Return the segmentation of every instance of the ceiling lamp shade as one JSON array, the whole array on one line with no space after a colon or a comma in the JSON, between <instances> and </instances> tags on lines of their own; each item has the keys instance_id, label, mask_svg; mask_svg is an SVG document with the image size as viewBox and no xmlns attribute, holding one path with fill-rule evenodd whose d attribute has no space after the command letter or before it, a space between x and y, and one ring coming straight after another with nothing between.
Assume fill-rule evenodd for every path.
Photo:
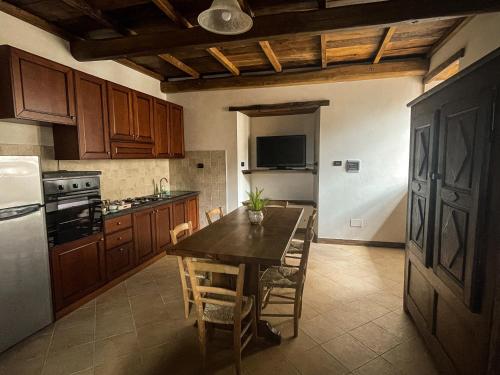
<instances>
[{"instance_id":1,"label":"ceiling lamp shade","mask_svg":"<svg viewBox=\"0 0 500 375\"><path fill-rule=\"evenodd\" d=\"M198 22L200 26L209 31L217 34L230 35L242 34L250 30L253 24L252 18L250 16L243 12L237 0L214 0L210 8L199 14L198 18Z\"/></svg>"}]
</instances>

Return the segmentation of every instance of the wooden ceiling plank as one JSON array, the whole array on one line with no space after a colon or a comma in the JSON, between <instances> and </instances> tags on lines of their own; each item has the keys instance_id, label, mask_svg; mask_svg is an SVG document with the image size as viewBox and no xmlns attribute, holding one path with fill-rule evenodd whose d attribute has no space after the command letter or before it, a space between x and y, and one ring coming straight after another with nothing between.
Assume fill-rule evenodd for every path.
<instances>
[{"instance_id":1,"label":"wooden ceiling plank","mask_svg":"<svg viewBox=\"0 0 500 375\"><path fill-rule=\"evenodd\" d=\"M175 9L169 0L153 0L153 3L161 10L162 10L165 15L178 25L182 27L188 28L192 28L193 24L184 17L178 12Z\"/></svg>"},{"instance_id":2,"label":"wooden ceiling plank","mask_svg":"<svg viewBox=\"0 0 500 375\"><path fill-rule=\"evenodd\" d=\"M119 33L119 34L127 36L136 35L133 31L123 27L113 20L105 15L103 12L95 8L85 0L62 0L65 4L77 10L98 22L105 27L112 29Z\"/></svg>"},{"instance_id":3,"label":"wooden ceiling plank","mask_svg":"<svg viewBox=\"0 0 500 375\"><path fill-rule=\"evenodd\" d=\"M427 57L430 58L444 45L455 35L469 23L470 23L475 16L471 16L461 19L457 20L454 26L447 31L432 47L428 53Z\"/></svg>"},{"instance_id":4,"label":"wooden ceiling plank","mask_svg":"<svg viewBox=\"0 0 500 375\"><path fill-rule=\"evenodd\" d=\"M395 32L396 28L394 27L389 27L386 31L386 32L382 41L379 47L376 55L373 62L375 64L379 63L379 62L383 55L385 51Z\"/></svg>"},{"instance_id":5,"label":"wooden ceiling plank","mask_svg":"<svg viewBox=\"0 0 500 375\"><path fill-rule=\"evenodd\" d=\"M162 81L166 79L163 75L153 71L128 59L117 59L115 61L129 68L146 75L153 78Z\"/></svg>"},{"instance_id":6,"label":"wooden ceiling plank","mask_svg":"<svg viewBox=\"0 0 500 375\"><path fill-rule=\"evenodd\" d=\"M223 65L227 70L233 74L233 75L238 76L240 75L240 71L219 49L215 47L207 48L207 52Z\"/></svg>"},{"instance_id":7,"label":"wooden ceiling plank","mask_svg":"<svg viewBox=\"0 0 500 375\"><path fill-rule=\"evenodd\" d=\"M163 92L168 93L224 89L266 87L325 83L330 82L337 82L386 78L408 76L424 76L428 71L428 60L424 59L407 59L398 61L387 61L376 65L370 64L363 64L341 65L324 69L305 72L295 72L255 76L244 76L224 78L189 80L170 82L166 81L162 82L161 86Z\"/></svg>"},{"instance_id":8,"label":"wooden ceiling plank","mask_svg":"<svg viewBox=\"0 0 500 375\"><path fill-rule=\"evenodd\" d=\"M465 55L465 48L462 48L447 59L442 63L435 68L424 76L423 81L424 85L431 82L441 73L454 63Z\"/></svg>"},{"instance_id":9,"label":"wooden ceiling plank","mask_svg":"<svg viewBox=\"0 0 500 375\"><path fill-rule=\"evenodd\" d=\"M321 34L321 59L321 65L324 70L325 67L326 69L328 65L327 48L327 39L326 34Z\"/></svg>"},{"instance_id":10,"label":"wooden ceiling plank","mask_svg":"<svg viewBox=\"0 0 500 375\"><path fill-rule=\"evenodd\" d=\"M282 66L277 57L269 42L267 41L260 41L259 44L267 57L269 61L277 73L278 72L282 72Z\"/></svg>"},{"instance_id":11,"label":"wooden ceiling plank","mask_svg":"<svg viewBox=\"0 0 500 375\"><path fill-rule=\"evenodd\" d=\"M170 54L163 54L158 56L160 57L160 58L174 66L180 70L188 74L192 77L197 79L200 78L200 73L198 72L194 69L187 65L177 58Z\"/></svg>"},{"instance_id":12,"label":"wooden ceiling plank","mask_svg":"<svg viewBox=\"0 0 500 375\"><path fill-rule=\"evenodd\" d=\"M0 1L0 11L26 22L47 32L69 41L78 39L82 39L45 20L40 17L35 15L20 8L4 1Z\"/></svg>"},{"instance_id":13,"label":"wooden ceiling plank","mask_svg":"<svg viewBox=\"0 0 500 375\"><path fill-rule=\"evenodd\" d=\"M289 37L314 36L323 33L359 28L367 28L375 26L388 27L421 19L449 17L461 17L479 13L498 11L500 7L500 0L477 0L473 2L450 0L393 0L386 2L379 2L295 13L288 13L257 17L254 18L254 27L246 33L234 36L220 35L208 32L200 27L104 40L80 41L71 42L71 51L74 57L80 61L98 60L169 53L176 55L179 51L217 47L237 46L243 43L255 43L261 40L271 40Z\"/></svg>"},{"instance_id":14,"label":"wooden ceiling plank","mask_svg":"<svg viewBox=\"0 0 500 375\"><path fill-rule=\"evenodd\" d=\"M326 9L327 7L328 0L318 0L318 5L319 9Z\"/></svg>"}]
</instances>

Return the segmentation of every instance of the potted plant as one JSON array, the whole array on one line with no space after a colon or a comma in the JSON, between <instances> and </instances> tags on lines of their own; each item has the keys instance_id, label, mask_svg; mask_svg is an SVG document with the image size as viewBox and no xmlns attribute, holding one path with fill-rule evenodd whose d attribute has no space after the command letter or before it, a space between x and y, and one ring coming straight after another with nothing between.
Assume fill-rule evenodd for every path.
<instances>
[{"instance_id":1,"label":"potted plant","mask_svg":"<svg viewBox=\"0 0 500 375\"><path fill-rule=\"evenodd\" d=\"M256 187L255 191L247 192L249 199L248 206L247 204L248 211L248 215L250 223L256 225L262 222L264 217L263 210L267 204L268 200L262 198L263 189L260 190Z\"/></svg>"}]
</instances>

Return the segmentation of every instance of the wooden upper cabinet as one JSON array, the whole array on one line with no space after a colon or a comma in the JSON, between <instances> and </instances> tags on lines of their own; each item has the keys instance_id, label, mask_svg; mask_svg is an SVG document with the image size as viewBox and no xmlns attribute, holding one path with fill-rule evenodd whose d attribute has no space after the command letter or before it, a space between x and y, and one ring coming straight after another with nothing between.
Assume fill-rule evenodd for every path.
<instances>
[{"instance_id":1,"label":"wooden upper cabinet","mask_svg":"<svg viewBox=\"0 0 500 375\"><path fill-rule=\"evenodd\" d=\"M137 142L150 143L154 143L154 126L153 103L153 99L151 96L135 91L133 92L134 104L134 112L135 116L134 121L134 129L135 139Z\"/></svg>"},{"instance_id":2,"label":"wooden upper cabinet","mask_svg":"<svg viewBox=\"0 0 500 375\"><path fill-rule=\"evenodd\" d=\"M156 157L161 158L166 158L170 157L170 123L169 114L170 116L169 104L165 101L158 99L154 99L154 113L155 135L155 151Z\"/></svg>"},{"instance_id":3,"label":"wooden upper cabinet","mask_svg":"<svg viewBox=\"0 0 500 375\"><path fill-rule=\"evenodd\" d=\"M1 102L0 117L40 122L71 125L76 125L73 72L71 68L65 66L8 46L0 46L0 53L0 88L0 98Z\"/></svg>"},{"instance_id":4,"label":"wooden upper cabinet","mask_svg":"<svg viewBox=\"0 0 500 375\"><path fill-rule=\"evenodd\" d=\"M170 108L170 157L180 158L184 157L184 134L183 111L183 107L172 103L169 104Z\"/></svg>"},{"instance_id":5,"label":"wooden upper cabinet","mask_svg":"<svg viewBox=\"0 0 500 375\"><path fill-rule=\"evenodd\" d=\"M109 128L108 110L106 88L106 82L99 78L80 72L76 71L75 76L77 111L77 123L80 155L80 159L105 159L110 158Z\"/></svg>"},{"instance_id":6,"label":"wooden upper cabinet","mask_svg":"<svg viewBox=\"0 0 500 375\"><path fill-rule=\"evenodd\" d=\"M128 88L111 82L107 82L108 94L108 105L109 115L110 137L111 140L134 141L135 137L135 127L133 101L134 103L133 91Z\"/></svg>"}]
</instances>

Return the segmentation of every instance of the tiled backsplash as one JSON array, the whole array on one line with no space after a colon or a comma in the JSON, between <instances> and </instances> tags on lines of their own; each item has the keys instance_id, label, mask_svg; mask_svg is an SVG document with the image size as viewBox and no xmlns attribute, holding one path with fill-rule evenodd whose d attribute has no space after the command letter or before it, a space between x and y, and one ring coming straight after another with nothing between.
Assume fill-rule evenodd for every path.
<instances>
[{"instance_id":1,"label":"tiled backsplash","mask_svg":"<svg viewBox=\"0 0 500 375\"><path fill-rule=\"evenodd\" d=\"M95 170L102 171L101 182L101 191L103 199L121 199L129 197L149 195L154 193L153 178L158 184L161 177L169 177L169 160L162 159L154 160L99 160L77 161L59 161L54 160L54 150L52 146L48 146L19 144L0 144L0 155L36 155L41 157L42 170L47 171L60 169L73 170Z\"/></svg>"},{"instance_id":2,"label":"tiled backsplash","mask_svg":"<svg viewBox=\"0 0 500 375\"><path fill-rule=\"evenodd\" d=\"M189 190L200 191L200 216L202 227L207 224L204 213L209 210L216 207L222 207L226 213L226 151L187 151L184 159L176 159L170 160L170 184L172 190ZM197 168L198 163L203 163L203 168Z\"/></svg>"}]
</instances>

